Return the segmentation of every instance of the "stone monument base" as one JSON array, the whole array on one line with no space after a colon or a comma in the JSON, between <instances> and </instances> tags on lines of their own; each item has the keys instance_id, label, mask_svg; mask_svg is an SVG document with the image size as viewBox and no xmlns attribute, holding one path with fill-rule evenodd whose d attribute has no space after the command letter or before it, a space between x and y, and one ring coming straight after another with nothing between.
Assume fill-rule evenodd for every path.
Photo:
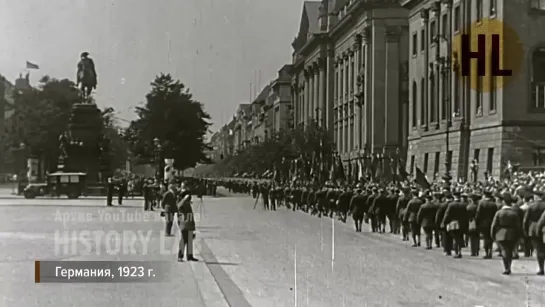
<instances>
[{"instance_id":1,"label":"stone monument base","mask_svg":"<svg viewBox=\"0 0 545 307\"><path fill-rule=\"evenodd\" d=\"M64 172L82 172L87 173L87 183L99 182L100 162L100 158L99 141L102 134L102 121L101 112L95 104L74 104L72 108L72 112L69 125L69 131L71 143L69 147L67 160Z\"/></svg>"}]
</instances>

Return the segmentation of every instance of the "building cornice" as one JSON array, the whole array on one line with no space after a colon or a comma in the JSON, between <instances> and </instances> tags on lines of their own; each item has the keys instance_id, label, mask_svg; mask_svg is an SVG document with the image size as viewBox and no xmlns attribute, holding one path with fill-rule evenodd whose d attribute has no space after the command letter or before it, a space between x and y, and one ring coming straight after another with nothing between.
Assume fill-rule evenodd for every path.
<instances>
[{"instance_id":1,"label":"building cornice","mask_svg":"<svg viewBox=\"0 0 545 307\"><path fill-rule=\"evenodd\" d=\"M425 1L428 1L426 0L402 0L400 3L402 7L407 9L410 10L414 9L416 7Z\"/></svg>"}]
</instances>

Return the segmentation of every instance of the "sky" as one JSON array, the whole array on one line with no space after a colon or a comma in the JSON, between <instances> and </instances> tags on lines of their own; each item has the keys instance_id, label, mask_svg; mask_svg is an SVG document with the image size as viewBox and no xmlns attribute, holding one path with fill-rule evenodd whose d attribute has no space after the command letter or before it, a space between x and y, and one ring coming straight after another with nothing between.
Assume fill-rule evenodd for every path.
<instances>
[{"instance_id":1,"label":"sky","mask_svg":"<svg viewBox=\"0 0 545 307\"><path fill-rule=\"evenodd\" d=\"M46 74L58 79L67 78L75 81L77 63L82 52L87 51L95 62L98 78L98 86L94 96L99 107L112 106L118 113L118 117L126 120L135 119L134 107L143 102L154 77L160 73L169 73L183 82L211 115L214 123L213 130L228 122L239 104L250 101L250 83L264 85L275 78L278 70L285 64L291 63L291 43L297 33L302 10L302 0L52 0L0 0L0 74L13 82L20 73L26 73L26 60L39 65L41 69L30 71L31 84L36 85L41 77Z\"/></svg>"}]
</instances>

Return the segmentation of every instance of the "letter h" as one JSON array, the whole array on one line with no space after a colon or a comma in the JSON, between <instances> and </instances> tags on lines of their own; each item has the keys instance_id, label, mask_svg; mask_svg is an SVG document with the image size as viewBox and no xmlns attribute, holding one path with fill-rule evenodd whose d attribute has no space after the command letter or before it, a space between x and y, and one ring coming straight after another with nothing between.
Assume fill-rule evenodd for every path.
<instances>
[{"instance_id":1,"label":"letter h","mask_svg":"<svg viewBox=\"0 0 545 307\"><path fill-rule=\"evenodd\" d=\"M486 35L482 34L477 35L478 41L478 51L471 51L471 42L469 34L463 34L461 38L461 64L462 76L470 76L471 70L471 59L477 59L477 76L486 76Z\"/></svg>"}]
</instances>

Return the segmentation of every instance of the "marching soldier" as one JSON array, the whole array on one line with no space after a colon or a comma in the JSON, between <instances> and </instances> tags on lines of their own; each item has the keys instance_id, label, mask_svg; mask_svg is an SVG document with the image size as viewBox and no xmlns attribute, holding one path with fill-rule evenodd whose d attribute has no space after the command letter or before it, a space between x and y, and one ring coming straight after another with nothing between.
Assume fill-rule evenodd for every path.
<instances>
[{"instance_id":1,"label":"marching soldier","mask_svg":"<svg viewBox=\"0 0 545 307\"><path fill-rule=\"evenodd\" d=\"M366 208L366 196L363 192L361 185L358 185L356 193L352 198L350 202L350 210L352 214L352 217L354 221L356 232L362 232L362 225Z\"/></svg>"},{"instance_id":2,"label":"marching soldier","mask_svg":"<svg viewBox=\"0 0 545 307\"><path fill-rule=\"evenodd\" d=\"M450 235L454 242L454 247L455 253L454 258L458 259L463 257L461 252L464 245L464 241L463 234L467 228L466 223L466 218L467 214L466 206L462 203L460 198L462 194L458 191L453 192L454 199L448 203L444 216L442 223L445 227L446 231Z\"/></svg>"},{"instance_id":3,"label":"marching soldier","mask_svg":"<svg viewBox=\"0 0 545 307\"><path fill-rule=\"evenodd\" d=\"M480 235L475 218L477 210L479 199L479 195L475 194L469 194L469 203L466 209L468 222L468 231L469 243L471 252L471 256L478 256L480 248Z\"/></svg>"},{"instance_id":4,"label":"marching soldier","mask_svg":"<svg viewBox=\"0 0 545 307\"><path fill-rule=\"evenodd\" d=\"M544 275L545 250L545 246L543 242L543 238L540 234L538 227L538 222L541 216L545 210L545 193L540 191L535 193L539 199L531 203L525 213L523 221L524 231L528 237L531 241L533 246L536 253L538 265L539 269L537 275Z\"/></svg>"},{"instance_id":5,"label":"marching soldier","mask_svg":"<svg viewBox=\"0 0 545 307\"><path fill-rule=\"evenodd\" d=\"M544 211L541 216L537 223L538 234L541 236L541 243L545 245L545 211ZM540 266L540 271L538 271L538 275L544 276L543 263L543 259L545 258L545 251L541 250L542 251L537 251L537 253L542 252L541 258L539 254L538 256L538 263ZM541 260L542 262L539 262Z\"/></svg>"},{"instance_id":6,"label":"marching soldier","mask_svg":"<svg viewBox=\"0 0 545 307\"><path fill-rule=\"evenodd\" d=\"M484 240L484 250L485 254L484 259L491 259L493 251L493 239L490 232L490 228L495 215L498 209L493 196L492 191L488 190L484 190L484 199L479 202L475 216L476 225Z\"/></svg>"},{"instance_id":7,"label":"marching soldier","mask_svg":"<svg viewBox=\"0 0 545 307\"><path fill-rule=\"evenodd\" d=\"M404 194L398 198L398 201L396 207L397 216L398 216L401 223L402 240L404 241L408 241L409 239L409 225L405 222L405 218L404 218L406 211L406 209L411 198L412 198L411 194L411 190L408 188L403 188L402 193Z\"/></svg>"},{"instance_id":8,"label":"marching soldier","mask_svg":"<svg viewBox=\"0 0 545 307\"><path fill-rule=\"evenodd\" d=\"M350 190L349 192L348 186L345 186L344 190L339 193L338 202L338 209L343 223L346 223L347 217L348 212L350 208L350 202L352 198L353 194Z\"/></svg>"},{"instance_id":9,"label":"marching soldier","mask_svg":"<svg viewBox=\"0 0 545 307\"><path fill-rule=\"evenodd\" d=\"M417 221L419 225L424 229L425 235L426 249L431 250L433 241L433 234L436 228L435 219L438 207L436 203L432 201L433 197L431 193L427 193L425 196L425 203L421 206L417 215Z\"/></svg>"},{"instance_id":10,"label":"marching soldier","mask_svg":"<svg viewBox=\"0 0 545 307\"><path fill-rule=\"evenodd\" d=\"M421 200L418 197L418 190L413 190L411 199L408 203L406 211L404 218L404 222L409 225L413 241L413 247L420 246L421 242L421 236L420 225L418 222L417 216L422 204Z\"/></svg>"},{"instance_id":11,"label":"marching soldier","mask_svg":"<svg viewBox=\"0 0 545 307\"><path fill-rule=\"evenodd\" d=\"M513 256L513 252L520 235L520 228L521 230L520 219L518 213L512 209L513 198L510 193L504 193L500 196L504 205L496 213L492 222L491 229L491 235L499 246L501 250L504 268L503 275L511 275L511 267Z\"/></svg>"},{"instance_id":12,"label":"marching soldier","mask_svg":"<svg viewBox=\"0 0 545 307\"><path fill-rule=\"evenodd\" d=\"M172 228L175 214L178 210L177 209L177 192L176 185L171 183L168 188L168 191L163 195L162 202L162 207L164 210L162 214L165 218L165 236L172 236Z\"/></svg>"},{"instance_id":13,"label":"marching soldier","mask_svg":"<svg viewBox=\"0 0 545 307\"><path fill-rule=\"evenodd\" d=\"M445 214L450 202L452 199L452 194L447 190L443 191L444 201L440 203L437 212L435 222L439 228L441 239L441 245L443 246L443 250L446 256L450 256L452 252L452 238L450 234L447 230L446 225L443 223Z\"/></svg>"}]
</instances>

